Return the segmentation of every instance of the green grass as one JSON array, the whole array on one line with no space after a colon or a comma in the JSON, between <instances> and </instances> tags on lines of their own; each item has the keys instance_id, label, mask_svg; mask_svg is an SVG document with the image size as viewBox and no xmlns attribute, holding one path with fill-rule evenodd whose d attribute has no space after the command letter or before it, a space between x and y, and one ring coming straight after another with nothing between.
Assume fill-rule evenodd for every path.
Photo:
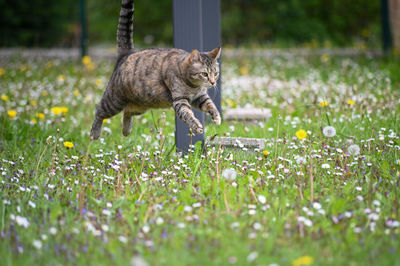
<instances>
[{"instance_id":1,"label":"green grass","mask_svg":"<svg viewBox=\"0 0 400 266\"><path fill-rule=\"evenodd\" d=\"M107 121L100 141L89 143L89 132L95 109L113 67L109 60L95 60L92 70L76 61L13 58L1 64L4 71L0 77L1 100L0 113L0 196L0 256L5 265L130 265L132 258L142 258L151 265L270 265L298 265L298 258L309 255L315 265L400 265L399 217L400 147L399 99L400 63L397 59L328 57L291 55L265 59L253 57L223 58L223 108L249 105L270 108L273 115L271 119L248 124L237 121L223 122L221 126L207 125L206 135L266 138L266 157L261 150L225 149L208 147L203 155L199 147L184 157L174 153L174 115L172 110L154 110L134 119L133 133L125 139L121 132L121 114ZM325 137L321 130L329 125L337 130L333 138ZM359 145L360 155L349 154L348 148L351 143ZM235 180L227 180L224 170L231 168L237 173ZM300 128L308 132L307 138L301 140L295 137ZM51 107L68 107L65 113L53 114ZM74 148L64 147L66 141L73 142ZM319 105L320 101L328 101L326 108ZM43 113L44 119L39 118L36 113Z\"/></svg>"}]
</instances>

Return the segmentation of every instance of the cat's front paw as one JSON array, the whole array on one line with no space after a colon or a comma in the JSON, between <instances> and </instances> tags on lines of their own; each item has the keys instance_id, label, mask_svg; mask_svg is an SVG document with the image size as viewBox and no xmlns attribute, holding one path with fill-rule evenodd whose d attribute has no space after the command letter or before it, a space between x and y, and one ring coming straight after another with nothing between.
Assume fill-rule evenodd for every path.
<instances>
[{"instance_id":1,"label":"cat's front paw","mask_svg":"<svg viewBox=\"0 0 400 266\"><path fill-rule=\"evenodd\" d=\"M220 125L221 123L221 118L219 114L217 114L217 115L213 117L213 120L216 125Z\"/></svg>"},{"instance_id":2,"label":"cat's front paw","mask_svg":"<svg viewBox=\"0 0 400 266\"><path fill-rule=\"evenodd\" d=\"M194 125L191 127L192 131L196 134L202 134L203 132L203 128L202 124L198 121L196 121Z\"/></svg>"}]
</instances>

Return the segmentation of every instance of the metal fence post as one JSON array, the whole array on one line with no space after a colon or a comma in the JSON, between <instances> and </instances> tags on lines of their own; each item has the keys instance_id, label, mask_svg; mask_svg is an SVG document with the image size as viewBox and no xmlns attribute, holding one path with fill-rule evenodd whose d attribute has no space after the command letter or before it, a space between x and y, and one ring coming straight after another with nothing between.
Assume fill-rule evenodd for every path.
<instances>
[{"instance_id":1,"label":"metal fence post","mask_svg":"<svg viewBox=\"0 0 400 266\"><path fill-rule=\"evenodd\" d=\"M388 0L381 0L381 18L382 38L382 46L384 54L386 54L389 52L392 45L391 40L390 22L389 15L389 9Z\"/></svg>"},{"instance_id":2,"label":"metal fence post","mask_svg":"<svg viewBox=\"0 0 400 266\"><path fill-rule=\"evenodd\" d=\"M79 0L80 10L80 14L81 34L80 44L81 48L81 57L87 55L87 18L86 5L86 1L84 0Z\"/></svg>"},{"instance_id":3,"label":"metal fence post","mask_svg":"<svg viewBox=\"0 0 400 266\"><path fill-rule=\"evenodd\" d=\"M220 45L220 0L173 0L173 19L174 47L190 51L197 48L199 51L210 50ZM190 144L194 144L199 141L204 142L204 134L196 135L191 138L189 135L189 127L175 115L175 138L177 151L187 153ZM211 96L220 110L220 89L215 89L215 92L211 91ZM204 113L197 110L193 110L194 114L201 122L204 127ZM217 84L220 88L220 83Z\"/></svg>"}]
</instances>

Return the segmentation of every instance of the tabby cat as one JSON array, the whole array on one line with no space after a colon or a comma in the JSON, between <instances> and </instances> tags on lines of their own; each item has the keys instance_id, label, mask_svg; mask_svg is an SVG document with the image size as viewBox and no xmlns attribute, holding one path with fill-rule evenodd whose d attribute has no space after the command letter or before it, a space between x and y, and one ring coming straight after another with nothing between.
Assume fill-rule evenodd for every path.
<instances>
[{"instance_id":1,"label":"tabby cat","mask_svg":"<svg viewBox=\"0 0 400 266\"><path fill-rule=\"evenodd\" d=\"M98 139L101 133L103 119L110 118L123 110L123 135L128 136L132 129L132 116L143 114L147 110L151 108L162 108L173 107L178 117L190 127L194 133L200 134L204 132L202 125L192 112L191 106L210 114L215 124L220 124L221 120L219 112L207 93L207 89L215 85L219 75L219 65L217 61L221 53L221 48L217 47L211 51L202 53L195 49L190 53L180 49L162 49L154 48L137 51L133 49L133 0L122 0L122 4L117 31L118 55L116 65L100 102L97 107L91 131L91 139Z\"/></svg>"}]
</instances>

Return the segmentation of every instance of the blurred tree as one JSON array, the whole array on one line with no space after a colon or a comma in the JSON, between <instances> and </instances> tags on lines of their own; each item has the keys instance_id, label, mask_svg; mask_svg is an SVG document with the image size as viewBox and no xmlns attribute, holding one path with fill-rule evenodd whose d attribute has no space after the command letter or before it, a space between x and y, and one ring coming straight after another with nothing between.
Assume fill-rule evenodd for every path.
<instances>
[{"instance_id":1,"label":"blurred tree","mask_svg":"<svg viewBox=\"0 0 400 266\"><path fill-rule=\"evenodd\" d=\"M68 44L69 38L73 39L75 32L74 21L76 21L77 0L64 0L52 1L42 0L16 1L0 0L0 46L49 46L57 44L62 41Z\"/></svg>"}]
</instances>

